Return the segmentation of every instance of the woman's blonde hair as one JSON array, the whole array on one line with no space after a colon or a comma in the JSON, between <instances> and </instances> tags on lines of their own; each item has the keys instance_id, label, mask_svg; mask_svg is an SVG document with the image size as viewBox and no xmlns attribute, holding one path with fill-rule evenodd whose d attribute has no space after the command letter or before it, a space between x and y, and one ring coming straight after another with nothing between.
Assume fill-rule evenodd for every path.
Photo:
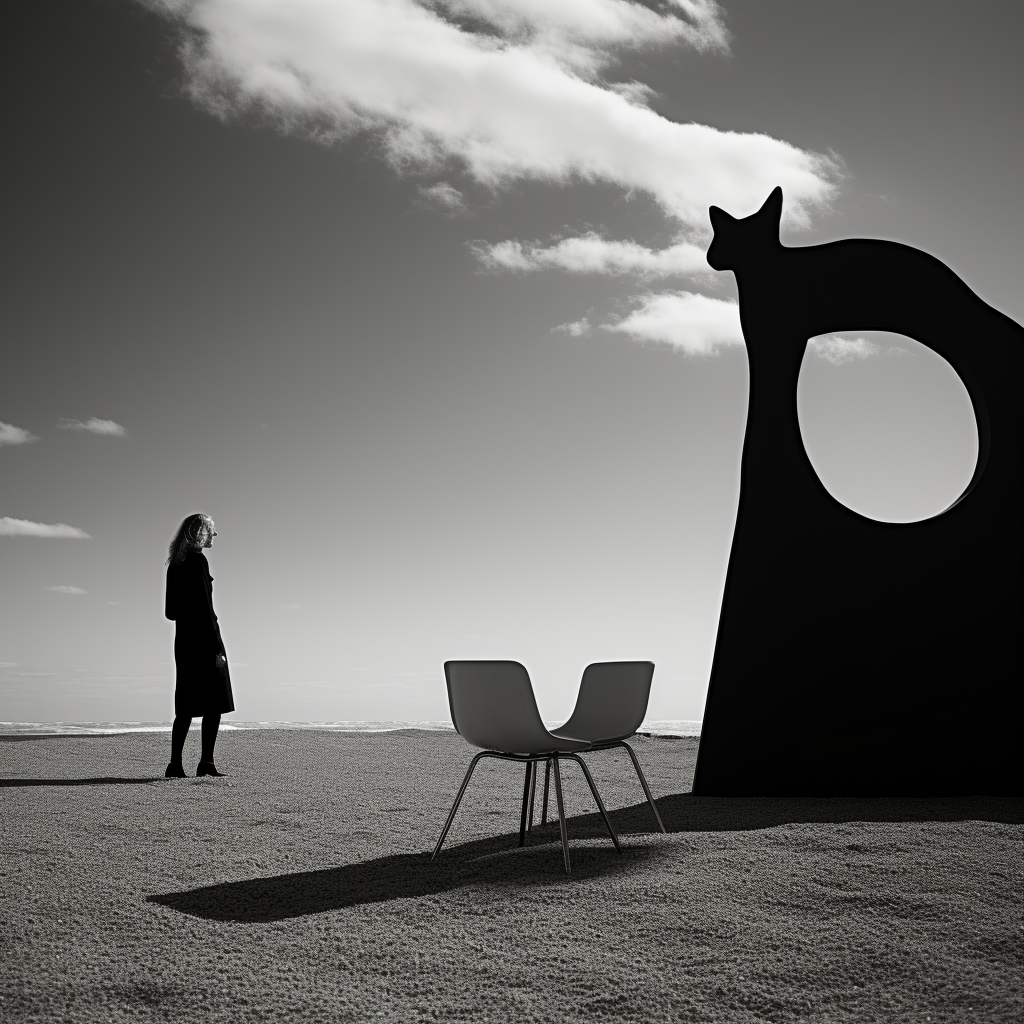
<instances>
[{"instance_id":1,"label":"woman's blonde hair","mask_svg":"<svg viewBox=\"0 0 1024 1024\"><path fill-rule=\"evenodd\" d=\"M169 546L167 565L181 563L189 551L200 550L205 529L212 529L212 517L202 513L198 513L187 516L181 524Z\"/></svg>"}]
</instances>

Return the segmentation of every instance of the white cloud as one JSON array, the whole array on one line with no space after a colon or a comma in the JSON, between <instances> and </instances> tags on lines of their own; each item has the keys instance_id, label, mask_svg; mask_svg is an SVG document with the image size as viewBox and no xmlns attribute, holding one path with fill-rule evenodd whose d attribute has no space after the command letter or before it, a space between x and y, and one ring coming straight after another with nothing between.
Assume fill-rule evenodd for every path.
<instances>
[{"instance_id":1,"label":"white cloud","mask_svg":"<svg viewBox=\"0 0 1024 1024\"><path fill-rule=\"evenodd\" d=\"M27 536L51 538L68 538L91 539L87 533L77 528L64 524L46 524L8 517L0 517L0 536Z\"/></svg>"},{"instance_id":2,"label":"white cloud","mask_svg":"<svg viewBox=\"0 0 1024 1024\"><path fill-rule=\"evenodd\" d=\"M15 445L27 443L38 440L37 436L32 434L28 430L0 421L0 446L7 445Z\"/></svg>"},{"instance_id":3,"label":"white cloud","mask_svg":"<svg viewBox=\"0 0 1024 1024\"><path fill-rule=\"evenodd\" d=\"M711 274L704 249L689 242L680 242L663 250L653 250L633 241L612 241L601 238L597 233L590 232L582 236L563 239L549 246L510 240L494 244L474 243L472 249L479 260L488 268L523 272L544 269L559 269L574 273L635 274L647 277L661 277L679 275Z\"/></svg>"},{"instance_id":4,"label":"white cloud","mask_svg":"<svg viewBox=\"0 0 1024 1024\"><path fill-rule=\"evenodd\" d=\"M604 76L618 51L655 45L682 44L704 51L727 51L727 37L717 5L709 0L666 0L659 12L627 0L442 0L431 3L395 0L141 0L186 26L182 48L189 90L196 101L223 118L253 109L272 116L282 127L330 143L358 131L374 133L395 166L425 169L457 163L476 180L494 188L520 178L560 183L609 182L652 195L667 215L696 236L707 237L707 206L716 203L738 216L756 211L774 186L781 185L786 195L786 217L792 223L806 222L809 209L829 199L838 170L836 161L763 134L731 132L700 124L672 122L649 108L642 84L615 85Z\"/></svg>"},{"instance_id":5,"label":"white cloud","mask_svg":"<svg viewBox=\"0 0 1024 1024\"><path fill-rule=\"evenodd\" d=\"M78 587L66 585L57 585L53 586L49 586L45 589L63 594L76 595L84 595L88 593L86 590Z\"/></svg>"},{"instance_id":6,"label":"white cloud","mask_svg":"<svg viewBox=\"0 0 1024 1024\"><path fill-rule=\"evenodd\" d=\"M669 0L665 6L671 9L667 14L659 14L641 5L613 0L440 0L430 5L450 17L467 17L482 20L494 29L509 37L537 36L541 41L556 41L563 47L574 43L598 47L619 44L635 45L670 42L679 39L700 50L727 49L728 37L721 20L720 11L714 0Z\"/></svg>"},{"instance_id":7,"label":"white cloud","mask_svg":"<svg viewBox=\"0 0 1024 1024\"><path fill-rule=\"evenodd\" d=\"M20 663L5 661L0 662L0 669L7 669L19 667Z\"/></svg>"},{"instance_id":8,"label":"white cloud","mask_svg":"<svg viewBox=\"0 0 1024 1024\"><path fill-rule=\"evenodd\" d=\"M642 296L640 306L618 322L602 325L605 330L625 333L638 340L666 344L692 355L711 355L719 346L740 345L744 343L740 324L738 306L734 301L711 298L700 294L682 291L671 293L649 294Z\"/></svg>"},{"instance_id":9,"label":"white cloud","mask_svg":"<svg viewBox=\"0 0 1024 1024\"><path fill-rule=\"evenodd\" d=\"M284 609L295 610L301 608L301 605L294 603L288 604L279 604L278 607Z\"/></svg>"},{"instance_id":10,"label":"white cloud","mask_svg":"<svg viewBox=\"0 0 1024 1024\"><path fill-rule=\"evenodd\" d=\"M58 428L91 432L96 434L112 436L127 436L126 428L112 420L106 420L92 417L85 421L64 418L58 421Z\"/></svg>"},{"instance_id":11,"label":"white cloud","mask_svg":"<svg viewBox=\"0 0 1024 1024\"><path fill-rule=\"evenodd\" d=\"M588 333L591 327L588 319L585 317L575 321L566 323L559 325L552 329L553 332L561 332L566 333L574 337L579 337Z\"/></svg>"},{"instance_id":12,"label":"white cloud","mask_svg":"<svg viewBox=\"0 0 1024 1024\"><path fill-rule=\"evenodd\" d=\"M467 212L462 193L447 182L443 181L429 187L421 187L419 191L421 196L426 203L449 213L463 213Z\"/></svg>"},{"instance_id":13,"label":"white cloud","mask_svg":"<svg viewBox=\"0 0 1024 1024\"><path fill-rule=\"evenodd\" d=\"M849 339L833 335L811 338L808 342L808 349L816 355L836 365L840 365L856 360L862 360L878 354L882 351L879 346L863 338Z\"/></svg>"}]
</instances>

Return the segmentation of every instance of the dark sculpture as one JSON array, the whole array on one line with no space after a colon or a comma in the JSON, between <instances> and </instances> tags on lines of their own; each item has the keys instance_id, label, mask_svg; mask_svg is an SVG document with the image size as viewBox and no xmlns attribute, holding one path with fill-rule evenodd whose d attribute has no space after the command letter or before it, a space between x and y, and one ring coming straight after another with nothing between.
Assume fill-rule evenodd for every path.
<instances>
[{"instance_id":1,"label":"dark sculpture","mask_svg":"<svg viewBox=\"0 0 1024 1024\"><path fill-rule=\"evenodd\" d=\"M707 260L717 270L734 270L749 364L749 405L742 459L740 497L693 790L702 795L829 795L1018 794L1024 792L1022 717L1022 372L1024 329L982 301L946 265L919 250L887 240L846 240L795 249L779 243L782 192L777 187L757 214L739 220L712 206L713 241ZM979 433L979 456L974 476L958 501L933 519L893 525L862 517L834 499L819 480L804 450L797 413L797 383L807 340L815 335L854 330L890 331L915 338L943 356L962 378L973 404Z\"/></svg>"}]
</instances>

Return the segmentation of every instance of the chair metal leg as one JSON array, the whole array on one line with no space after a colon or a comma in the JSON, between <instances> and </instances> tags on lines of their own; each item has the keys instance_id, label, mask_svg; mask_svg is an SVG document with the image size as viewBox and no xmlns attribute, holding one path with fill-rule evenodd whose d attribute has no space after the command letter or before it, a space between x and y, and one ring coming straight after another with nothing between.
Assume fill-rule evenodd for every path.
<instances>
[{"instance_id":1,"label":"chair metal leg","mask_svg":"<svg viewBox=\"0 0 1024 1024\"><path fill-rule=\"evenodd\" d=\"M559 820L565 870L567 874L571 874L570 858L564 810L562 787L558 762L559 758L557 754L552 756L549 763L553 764L556 800Z\"/></svg>"},{"instance_id":2,"label":"chair metal leg","mask_svg":"<svg viewBox=\"0 0 1024 1024\"><path fill-rule=\"evenodd\" d=\"M534 816L537 776L537 761L531 762L532 771L531 776L529 809L527 821L527 832L532 832L532 828L534 820Z\"/></svg>"},{"instance_id":3,"label":"chair metal leg","mask_svg":"<svg viewBox=\"0 0 1024 1024\"><path fill-rule=\"evenodd\" d=\"M527 826L527 819L532 778L534 763L531 761L527 761L522 799L520 829L519 846L521 847L525 845Z\"/></svg>"},{"instance_id":4,"label":"chair metal leg","mask_svg":"<svg viewBox=\"0 0 1024 1024\"><path fill-rule=\"evenodd\" d=\"M474 756L471 762L442 832L431 857L431 863L437 858L450 828L460 803L477 763L488 752L482 752Z\"/></svg>"},{"instance_id":5,"label":"chair metal leg","mask_svg":"<svg viewBox=\"0 0 1024 1024\"><path fill-rule=\"evenodd\" d=\"M621 848L617 837L612 826L605 807L586 764L577 754L569 754L568 756L577 762L581 767L594 797L607 829L611 837L617 852L621 853Z\"/></svg>"},{"instance_id":6,"label":"chair metal leg","mask_svg":"<svg viewBox=\"0 0 1024 1024\"><path fill-rule=\"evenodd\" d=\"M644 775L634 752L630 745L623 741L618 744L626 749L630 757L648 802L655 816L658 825L662 833L667 832L657 808Z\"/></svg>"},{"instance_id":7,"label":"chair metal leg","mask_svg":"<svg viewBox=\"0 0 1024 1024\"><path fill-rule=\"evenodd\" d=\"M430 859L432 863L438 857L478 762L485 757L493 757L502 760L517 760L526 763L521 806L519 846L525 845L527 831L532 830L538 758L533 756L508 754L492 751L480 751L471 761L440 836ZM550 774L554 772L555 792L565 871L571 875L571 866L564 801L559 760L564 758L576 761L580 766L617 852L621 853L621 847L593 778L585 762L577 753L553 752L545 756L545 788L541 823L546 823ZM626 746L645 792L663 832L664 828L634 753L627 744L621 742L615 745Z\"/></svg>"}]
</instances>

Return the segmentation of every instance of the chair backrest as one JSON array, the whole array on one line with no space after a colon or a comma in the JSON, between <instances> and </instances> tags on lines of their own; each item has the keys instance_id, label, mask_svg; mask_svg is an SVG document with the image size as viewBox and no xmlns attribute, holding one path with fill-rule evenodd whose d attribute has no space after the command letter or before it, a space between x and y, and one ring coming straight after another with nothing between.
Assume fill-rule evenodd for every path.
<instances>
[{"instance_id":1,"label":"chair backrest","mask_svg":"<svg viewBox=\"0 0 1024 1024\"><path fill-rule=\"evenodd\" d=\"M592 663L584 671L575 708L569 720L557 730L557 734L598 742L623 739L635 733L646 714L655 665L650 661Z\"/></svg>"},{"instance_id":2,"label":"chair backrest","mask_svg":"<svg viewBox=\"0 0 1024 1024\"><path fill-rule=\"evenodd\" d=\"M544 752L563 746L546 729L540 716L527 670L516 661L447 661L444 666L452 721L456 729L469 743L482 748L505 752L528 753Z\"/></svg>"}]
</instances>

